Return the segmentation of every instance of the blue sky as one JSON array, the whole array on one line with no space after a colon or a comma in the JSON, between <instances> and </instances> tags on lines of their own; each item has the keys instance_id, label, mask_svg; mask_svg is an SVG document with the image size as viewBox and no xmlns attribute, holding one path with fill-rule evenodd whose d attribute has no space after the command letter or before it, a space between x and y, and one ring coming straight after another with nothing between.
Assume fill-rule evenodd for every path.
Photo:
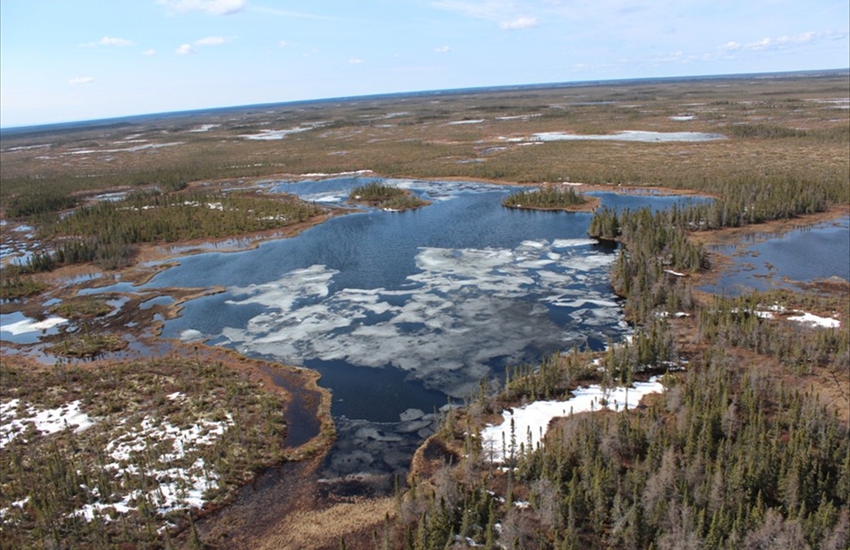
<instances>
[{"instance_id":1,"label":"blue sky","mask_svg":"<svg viewBox=\"0 0 850 550\"><path fill-rule=\"evenodd\" d=\"M0 5L0 126L5 127L204 108L370 94L486 86L611 79L847 68L850 63L850 4L845 0L440 0L316 0L312 2L259 0L5 0Z\"/></svg>"}]
</instances>

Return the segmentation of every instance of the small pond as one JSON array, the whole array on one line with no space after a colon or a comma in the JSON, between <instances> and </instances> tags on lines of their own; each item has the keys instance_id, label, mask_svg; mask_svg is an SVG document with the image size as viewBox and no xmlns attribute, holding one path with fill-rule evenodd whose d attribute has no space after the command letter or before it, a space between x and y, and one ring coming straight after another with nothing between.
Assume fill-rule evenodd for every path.
<instances>
[{"instance_id":1,"label":"small pond","mask_svg":"<svg viewBox=\"0 0 850 550\"><path fill-rule=\"evenodd\" d=\"M794 288L796 283L807 283L816 280L835 278L850 280L850 216L835 220L799 228L777 235L756 235L747 243L714 247L714 251L730 256L732 263L714 284L704 286L699 289L709 292L736 295L751 289L766 290L777 288Z\"/></svg>"}]
</instances>

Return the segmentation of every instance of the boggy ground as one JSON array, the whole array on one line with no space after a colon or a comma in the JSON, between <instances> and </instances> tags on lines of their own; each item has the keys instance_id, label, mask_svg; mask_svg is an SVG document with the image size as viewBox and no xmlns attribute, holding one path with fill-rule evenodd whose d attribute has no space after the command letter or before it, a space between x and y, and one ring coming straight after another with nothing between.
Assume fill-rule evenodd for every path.
<instances>
[{"instance_id":1,"label":"boggy ground","mask_svg":"<svg viewBox=\"0 0 850 550\"><path fill-rule=\"evenodd\" d=\"M489 181L499 183L585 182L574 189L645 193L692 193L710 190L705 182L767 174L847 175L847 72L837 75L574 87L430 96L426 99L392 98L241 109L237 117L226 114L167 117L150 124L95 125L79 132L3 134L0 158L3 168L0 207L17 194L51 188L90 195L187 180L190 188L219 189L252 188L281 179L326 177L334 174ZM382 532L385 516L396 514L392 499L371 495L364 485L332 486L319 478L318 468L333 436L324 405L328 395L315 387L315 375L305 371L268 366L220 349L159 341L155 316L175 315L182 302L214 289L165 289L174 302L142 310L137 306L159 295L152 293L128 300L118 315L90 320L95 328L127 335L132 345L110 357L119 361L132 354L175 353L218 361L283 396L305 396L304 406L322 420L319 439L287 449L288 460L256 477L231 505L207 511L195 525L202 541L212 548L338 548L344 536L347 548L373 548L372 532ZM45 299L65 300L83 288L113 284L117 275L88 267L68 267L39 277L52 288L36 299L17 304L0 304L4 312L17 309L34 318L45 315ZM721 133L726 139L701 142L535 141L537 132L600 134L629 130ZM210 243L204 240L141 248L132 267L118 273L122 282L142 283L163 268L181 255L209 250ZM818 370L804 377L783 373L789 385L810 388L846 418L850 418L849 380ZM762 225L693 234L705 243L735 243L749 232L770 233L848 213L845 204L826 213ZM684 349L700 345L693 318L673 319L674 336ZM221 244L237 248L296 233L307 224ZM3 362L15 353L50 362L56 359L37 345L35 349L3 343ZM306 128L279 140L250 140L258 128ZM823 282L812 287L847 299L847 283ZM716 276L723 267L722 257L712 255L712 270L694 277L694 283ZM86 274L97 278L70 284L63 282ZM186 531L178 543L187 548L194 544ZM87 368L102 368L106 363L88 361ZM146 149L129 146L145 139ZM841 316L843 328L847 322L846 307Z\"/></svg>"}]
</instances>

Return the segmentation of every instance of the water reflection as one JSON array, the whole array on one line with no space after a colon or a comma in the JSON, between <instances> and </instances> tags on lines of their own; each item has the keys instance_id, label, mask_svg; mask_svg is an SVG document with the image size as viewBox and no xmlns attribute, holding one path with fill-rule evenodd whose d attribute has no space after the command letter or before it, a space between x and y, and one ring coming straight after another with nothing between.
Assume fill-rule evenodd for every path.
<instances>
[{"instance_id":1,"label":"water reflection","mask_svg":"<svg viewBox=\"0 0 850 550\"><path fill-rule=\"evenodd\" d=\"M587 239L590 213L543 212L502 208L500 201L517 188L467 182L446 183L398 179L391 182L434 202L426 208L394 214L368 209L330 220L293 238L262 243L255 249L234 253L205 253L189 257L154 277L144 288L223 286L228 291L186 302L180 318L166 321L162 336L200 340L236 349L245 354L315 368L324 374L320 384L331 389L339 439L327 465L331 476L395 472L405 467L414 448L436 423L435 411L452 397L461 398L476 390L481 380L500 378L508 364L533 363L546 354L577 345L601 349L607 340L619 340L629 331L607 276L617 248ZM351 177L273 185L272 189L329 204L343 202L352 188L376 179ZM692 200L679 197L595 193L608 208L665 208Z\"/></svg>"},{"instance_id":2,"label":"water reflection","mask_svg":"<svg viewBox=\"0 0 850 550\"><path fill-rule=\"evenodd\" d=\"M768 290L772 288L793 288L795 284L836 277L850 281L850 216L841 219L798 228L781 234L759 234L747 240L740 246L729 245L711 248L714 252L730 255L732 264L715 284L702 286L700 290L714 293L737 294L751 290Z\"/></svg>"}]
</instances>

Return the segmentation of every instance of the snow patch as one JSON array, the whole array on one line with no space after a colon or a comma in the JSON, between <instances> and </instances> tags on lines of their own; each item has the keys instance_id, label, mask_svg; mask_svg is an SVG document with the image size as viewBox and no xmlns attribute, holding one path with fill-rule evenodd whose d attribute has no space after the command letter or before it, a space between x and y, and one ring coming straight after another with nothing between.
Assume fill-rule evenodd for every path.
<instances>
[{"instance_id":1,"label":"snow patch","mask_svg":"<svg viewBox=\"0 0 850 550\"><path fill-rule=\"evenodd\" d=\"M638 382L629 388L624 387L606 388L596 385L576 389L573 393L574 397L564 401L537 401L516 409L506 409L503 413L503 422L498 425L489 425L481 432L482 444L485 453L495 462L500 463L511 457L518 455L520 444L527 446L530 442L532 449L525 448L525 451L532 451L542 444L543 438L552 419L583 412L590 412L604 409L618 411L637 407L645 395L664 392L664 388L656 376L648 382ZM512 438L515 444L512 450Z\"/></svg>"},{"instance_id":2,"label":"snow patch","mask_svg":"<svg viewBox=\"0 0 850 550\"><path fill-rule=\"evenodd\" d=\"M24 415L19 417L18 413L21 409L21 403L19 399L13 399L0 405L0 448L4 447L9 443L26 432L28 425L32 425L35 429L43 435L49 435L71 427L77 432L84 430L94 424L94 420L81 410L81 400L74 401L53 409L39 409L31 405L25 405L23 409Z\"/></svg>"},{"instance_id":3,"label":"snow patch","mask_svg":"<svg viewBox=\"0 0 850 550\"><path fill-rule=\"evenodd\" d=\"M190 130L189 131L189 132L196 133L207 132L212 129L220 126L220 124L204 124Z\"/></svg>"},{"instance_id":4,"label":"snow patch","mask_svg":"<svg viewBox=\"0 0 850 550\"><path fill-rule=\"evenodd\" d=\"M814 326L829 328L838 328L841 322L837 319L819 316L805 312L796 312L802 315L789 316L788 319L796 322L808 324Z\"/></svg>"}]
</instances>

